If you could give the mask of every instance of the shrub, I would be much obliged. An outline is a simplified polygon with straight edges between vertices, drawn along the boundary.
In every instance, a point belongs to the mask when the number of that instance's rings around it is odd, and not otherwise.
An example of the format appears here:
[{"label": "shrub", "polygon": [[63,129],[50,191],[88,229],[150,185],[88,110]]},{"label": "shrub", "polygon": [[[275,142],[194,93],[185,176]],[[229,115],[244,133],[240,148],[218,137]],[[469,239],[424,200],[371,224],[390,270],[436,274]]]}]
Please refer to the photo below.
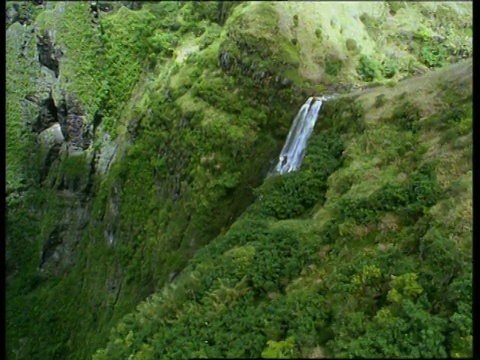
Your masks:
[{"label": "shrub", "polygon": [[271,340],[267,342],[268,347],[262,352],[262,358],[275,358],[284,359],[291,358],[294,352],[295,344],[295,339],[293,336],[283,341],[276,342]]},{"label": "shrub", "polygon": [[293,17],[293,19],[294,27],[298,27],[299,21],[298,15],[296,13]]},{"label": "shrub", "polygon": [[351,132],[363,132],[365,128],[364,117],[364,110],[362,106],[356,102],[356,97],[351,98],[344,98],[334,99],[325,103],[322,107],[320,117],[315,127],[314,131],[328,130],[335,134]]},{"label": "shrub", "polygon": [[444,65],[446,55],[446,51],[443,47],[436,45],[430,44],[422,47],[420,53],[420,60],[426,65],[431,68],[436,67],[440,67]]},{"label": "shrub", "polygon": [[293,172],[280,176],[276,176],[268,179],[262,187],[256,192],[262,205],[262,210],[264,214],[275,217],[279,219],[283,219],[292,218],[301,215],[305,210],[314,205],[325,191],[326,187],[321,181],[317,180],[302,172]]},{"label": "shrub", "polygon": [[305,253],[303,249],[300,245],[299,237],[297,233],[285,229],[271,230],[262,238],[252,244],[255,246],[256,251],[247,272],[252,288],[256,290],[259,294],[264,294],[269,292],[282,290],[290,280],[299,275],[306,259]]},{"label": "shrub", "polygon": [[328,75],[333,76],[337,76],[339,73],[343,65],[343,63],[340,59],[336,58],[331,58],[327,60],[325,67],[325,71]]},{"label": "shrub", "polygon": [[398,72],[399,68],[399,64],[397,60],[393,58],[389,58],[389,59],[383,62],[383,65],[382,72],[385,78],[391,78]]},{"label": "shrub", "polygon": [[362,225],[366,225],[373,222],[377,222],[380,214],[386,211],[395,211],[407,222],[415,222],[431,206],[438,200],[440,193],[440,189],[437,183],[432,163],[426,163],[417,170],[412,173],[407,181],[400,185],[393,185],[389,183],[368,197],[359,199],[352,199],[348,197],[341,198],[335,206],[339,219],[346,220],[350,218]]},{"label": "shrub", "polygon": [[369,82],[379,78],[382,72],[382,67],[380,63],[373,58],[369,57],[365,55],[362,55],[359,61],[359,64],[356,69],[362,80]]},{"label": "shrub", "polygon": [[213,22],[218,21],[219,17],[219,7],[217,1],[210,1],[202,4],[197,2],[192,2],[191,9],[191,20],[198,21],[204,20],[208,20]]},{"label": "shrub", "polygon": [[319,201],[322,201],[327,187],[326,183],[328,176],[332,173],[340,166],[341,162],[340,158],[343,150],[343,144],[338,135],[334,136],[327,134],[321,134],[311,138],[307,148],[307,153],[300,171],[290,173],[280,176],[275,176],[267,179],[263,185],[255,191],[256,195],[260,202],[261,212],[268,216],[273,216],[279,219],[283,219],[295,217],[300,215]]},{"label": "shrub", "polygon": [[395,125],[399,130],[408,131],[417,132],[419,125],[420,115],[420,111],[415,104],[409,101],[405,100],[397,105],[394,110],[392,116],[386,122]]},{"label": "shrub", "polygon": [[346,41],[346,46],[347,50],[353,52],[357,50],[358,49],[356,41],[354,39],[348,38]]},{"label": "shrub", "polygon": [[166,32],[162,31],[156,31],[154,35],[148,38],[149,44],[155,53],[163,53],[168,56],[171,56],[176,45],[178,40],[177,36],[171,33]]},{"label": "shrub", "polygon": [[[349,313],[341,326],[335,329],[336,335],[334,340],[329,342],[338,357],[365,357],[369,358],[378,357],[447,357],[444,333],[446,329],[446,322],[441,318],[431,314],[426,300],[417,303],[407,300],[401,302],[398,308],[390,307],[381,308],[373,318],[366,317],[364,313]],[[406,337],[413,343],[423,345],[414,347],[405,343]]]}]

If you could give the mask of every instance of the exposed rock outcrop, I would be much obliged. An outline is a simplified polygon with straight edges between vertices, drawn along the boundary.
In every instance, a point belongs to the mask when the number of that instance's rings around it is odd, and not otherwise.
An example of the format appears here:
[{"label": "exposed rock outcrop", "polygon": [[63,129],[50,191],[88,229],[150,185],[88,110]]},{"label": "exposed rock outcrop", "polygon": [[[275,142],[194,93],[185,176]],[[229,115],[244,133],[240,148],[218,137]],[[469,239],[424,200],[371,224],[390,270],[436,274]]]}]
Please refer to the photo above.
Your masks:
[{"label": "exposed rock outcrop", "polygon": [[39,268],[43,274],[51,276],[58,276],[69,271],[78,259],[76,257],[78,244],[82,236],[84,230],[87,226],[90,219],[88,210],[80,205],[80,200],[77,194],[66,191],[58,194],[68,211],[62,214],[57,220],[55,227],[50,231],[43,244],[39,262]]},{"label": "exposed rock outcrop", "polygon": [[44,66],[53,71],[56,77],[58,77],[59,71],[59,59],[63,56],[63,52],[53,43],[52,35],[48,32],[44,32],[43,34],[37,34],[37,45],[39,60],[40,64]]},{"label": "exposed rock outcrop", "polygon": [[72,151],[82,151],[87,149],[90,145],[92,140],[92,135],[93,125],[87,124],[85,113],[81,104],[75,98],[73,94],[67,94],[61,99],[58,105],[58,121],[62,127],[62,130],[65,135],[66,140],[69,144]]},{"label": "exposed rock outcrop", "polygon": [[[39,149],[37,158],[38,180],[47,191],[54,191],[56,199],[62,203],[62,212],[57,215],[56,225],[44,235],[42,249],[39,255],[39,267],[44,275],[56,276],[68,271],[75,262],[78,245],[83,230],[89,221],[89,203],[96,173],[96,157],[103,158],[99,151],[94,151],[91,147],[95,126],[86,117],[83,104],[59,76],[62,71],[62,62],[64,58],[64,52],[56,42],[56,28],[42,31],[20,18],[19,12],[26,10],[21,5],[16,3],[9,7],[9,14],[12,24],[6,33],[10,46],[8,55],[18,59],[22,63],[21,76],[14,78],[12,73],[11,90],[19,94],[25,94],[23,99],[14,103],[10,100],[9,107],[16,106],[20,109],[18,123],[33,134],[36,140],[34,146]],[[108,165],[103,166],[105,175],[114,153],[110,147],[107,153]]]}]

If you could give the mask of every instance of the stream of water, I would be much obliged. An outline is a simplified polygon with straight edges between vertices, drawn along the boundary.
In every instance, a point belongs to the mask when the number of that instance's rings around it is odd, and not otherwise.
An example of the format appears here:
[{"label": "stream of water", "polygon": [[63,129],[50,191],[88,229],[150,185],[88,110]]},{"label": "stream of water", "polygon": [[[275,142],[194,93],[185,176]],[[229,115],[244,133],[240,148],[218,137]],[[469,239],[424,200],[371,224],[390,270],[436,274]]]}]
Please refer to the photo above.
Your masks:
[{"label": "stream of water", "polygon": [[308,139],[310,137],[319,114],[323,102],[331,98],[331,97],[324,96],[322,97],[310,97],[302,106],[295,118],[292,125],[283,148],[279,157],[279,161],[274,170],[274,174],[284,174],[292,171],[296,171],[300,166],[305,155],[305,151]]}]

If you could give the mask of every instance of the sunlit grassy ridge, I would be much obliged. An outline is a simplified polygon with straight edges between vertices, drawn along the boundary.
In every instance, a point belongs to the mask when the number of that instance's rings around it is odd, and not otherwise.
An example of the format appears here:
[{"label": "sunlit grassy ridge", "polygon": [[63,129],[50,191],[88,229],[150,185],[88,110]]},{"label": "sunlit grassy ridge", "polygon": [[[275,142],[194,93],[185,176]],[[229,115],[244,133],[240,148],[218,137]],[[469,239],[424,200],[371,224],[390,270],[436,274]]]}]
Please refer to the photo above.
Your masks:
[{"label": "sunlit grassy ridge", "polygon": [[299,48],[300,72],[305,78],[315,83],[338,85],[358,84],[358,75],[365,81],[384,81],[389,78],[395,80],[430,68],[439,67],[470,55],[472,41],[470,24],[472,20],[471,3],[465,2],[386,2],[320,2],[313,6],[310,2],[279,2],[274,4],[280,18],[279,29]]},{"label": "sunlit grassy ridge", "polygon": [[[416,357],[470,356],[471,352],[471,191],[471,64],[461,62],[438,73],[427,68],[441,68],[471,55],[471,15],[466,4],[440,5],[366,3],[358,5],[327,3],[194,3],[163,2],[146,4],[134,11],[118,3],[95,24],[87,3],[60,3],[50,6],[37,17],[37,34],[49,31],[64,53],[54,97],[74,97],[86,112],[85,123],[91,127],[96,113],[104,114],[90,148],[77,157],[66,157],[51,169],[41,190],[30,187],[37,176],[32,144],[16,141],[29,131],[20,106],[31,88],[30,78],[42,79],[31,39],[31,65],[17,58],[21,44],[19,23],[11,26],[7,35],[7,188],[10,193],[7,226],[10,244],[6,258],[12,269],[7,290],[8,356],[49,359],[95,359],[219,357],[377,356]],[[283,144],[293,118],[306,97],[338,84],[337,92],[378,81],[390,84],[325,103],[300,172],[264,181]],[[38,270],[41,249],[58,228],[75,225],[87,215],[88,222],[74,241],[72,263],[61,275]],[[90,200],[82,205],[76,193],[56,192],[58,183],[88,183],[91,154],[95,151],[103,162],[111,149],[119,149],[107,173],[96,171]],[[389,57],[380,50],[386,43],[397,55]],[[27,168],[32,174],[27,186],[20,176]],[[424,77],[397,81],[423,71]]]}]

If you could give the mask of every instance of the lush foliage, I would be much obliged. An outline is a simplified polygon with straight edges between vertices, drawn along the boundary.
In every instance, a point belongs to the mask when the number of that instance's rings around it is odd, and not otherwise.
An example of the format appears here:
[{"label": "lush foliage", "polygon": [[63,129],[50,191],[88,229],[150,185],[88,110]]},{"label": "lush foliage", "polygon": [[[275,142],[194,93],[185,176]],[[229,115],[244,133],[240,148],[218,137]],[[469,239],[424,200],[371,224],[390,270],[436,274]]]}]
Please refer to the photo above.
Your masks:
[{"label": "lush foliage", "polygon": [[[267,177],[300,104],[315,90],[305,79],[304,38],[294,44],[281,26],[285,18],[277,6],[267,3],[201,2],[144,2],[134,11],[119,3],[95,21],[86,2],[51,5],[37,17],[37,35],[56,29],[55,42],[64,52],[56,88],[77,99],[85,111],[86,126],[91,126],[96,114],[103,113],[103,119],[96,124],[95,145],[81,154],[59,158],[39,187],[39,152],[25,118],[35,117],[35,108],[23,103],[42,81],[33,41],[19,24],[10,25],[7,35],[7,356],[25,359],[120,359],[375,357],[468,357],[472,355],[472,277],[471,80],[457,69],[469,69],[466,63],[393,88],[383,87],[326,102],[309,143],[301,169],[288,175]],[[355,66],[362,81],[369,82],[412,74],[419,60],[435,68],[469,55],[469,43],[442,42],[426,28],[410,29],[390,42],[409,43],[415,62],[393,53],[369,53],[355,40],[345,42],[349,58],[333,55],[318,60],[332,81],[356,83]],[[382,30],[388,25],[381,17],[361,16],[368,34],[382,45]],[[451,27],[455,40],[469,28],[438,7],[438,26]],[[118,149],[107,175],[96,173],[112,136]],[[328,44],[328,24],[314,24],[316,42]],[[71,260],[69,266],[42,268],[43,257]],[[399,16],[417,7],[391,2],[388,8]],[[295,31],[306,28],[303,16],[287,13]],[[433,20],[426,23],[430,29],[441,32]]]},{"label": "lush foliage", "polygon": [[[134,11],[121,7],[110,13],[101,13],[97,27],[86,3],[59,4],[42,13],[38,20],[39,32],[58,28],[57,43],[64,51],[66,61],[61,63],[59,82],[69,96],[75,96],[84,108],[86,121],[91,121],[100,108],[103,113],[100,136],[107,130],[111,135],[135,132],[136,140],[124,155],[124,160],[114,165],[106,179],[92,179],[91,188],[97,195],[89,207],[92,214],[76,240],[76,261],[59,279],[39,269],[39,257],[44,243],[54,247],[65,239],[49,240],[51,236],[78,223],[78,208],[85,198],[81,184],[91,176],[90,162],[85,155],[66,157],[50,172],[46,186],[69,190],[61,197],[51,189],[26,195],[20,192],[29,182],[13,178],[23,176],[23,166],[37,177],[37,167],[28,168],[28,158],[35,162],[35,148],[28,143],[29,137],[17,135],[29,129],[18,125],[23,121],[20,104],[30,91],[28,79],[38,75],[39,66],[33,71],[24,63],[21,68],[31,72],[21,76],[10,71],[9,130],[13,132],[9,144],[11,187],[21,201],[16,209],[11,202],[8,222],[9,236],[16,241],[9,247],[8,266],[17,278],[9,284],[8,336],[11,340],[9,354],[22,343],[21,358],[86,358],[105,341],[109,330],[121,316],[133,310],[133,306],[167,281],[173,272],[181,271],[195,251],[220,233],[255,199],[251,190],[263,180],[265,165],[281,145],[297,106],[285,111],[283,105],[294,98],[290,92],[280,93],[275,102],[269,103],[269,98],[279,90],[274,84],[264,86],[250,77],[219,72],[218,55],[219,38],[199,56],[192,55],[180,72],[172,51],[181,35],[193,22],[184,21],[200,9],[164,2],[157,4],[145,4],[142,10]],[[136,90],[141,96],[132,96],[132,90],[144,71],[161,71],[156,82],[144,80]],[[225,17],[234,6],[220,6],[221,16]],[[37,308],[27,317],[18,312],[24,308]],[[14,55],[21,46],[21,42],[12,44],[10,53]],[[228,97],[224,87],[240,95]],[[266,130],[280,125],[281,129],[271,134]],[[250,96],[257,93],[257,102],[252,104]],[[97,141],[96,151],[103,151],[103,145]],[[13,56],[8,69],[15,68]],[[183,11],[183,22],[176,11]],[[157,58],[153,63],[149,60],[152,54]],[[68,330],[69,325],[77,329],[73,332]],[[146,212],[153,214],[147,221]],[[33,345],[41,338],[40,346]],[[59,307],[48,307],[55,302]]]},{"label": "lush foliage", "polygon": [[311,140],[309,146],[309,153],[304,160],[301,171],[289,173],[283,176],[275,176],[266,180],[264,184],[256,190],[256,194],[260,203],[264,215],[273,216],[279,219],[293,218],[301,215],[315,204],[323,202],[327,186],[326,181],[329,175],[335,171],[341,164],[340,156],[343,150],[341,139],[337,135],[323,134]]},{"label": "lush foliage", "polygon": [[[435,206],[445,200],[444,193],[436,180],[435,166],[408,150],[421,136],[397,122],[406,116],[395,111],[392,118],[386,118],[382,135],[351,128],[357,134],[345,149],[338,133],[324,130],[317,133],[310,141],[304,165],[298,173],[268,179],[256,192],[257,200],[228,231],[198,252],[176,282],[140,306],[136,312],[124,318],[112,333],[108,347],[97,352],[94,359],[123,358],[131,355],[152,359],[159,355],[166,358],[209,357],[307,357],[325,353],[338,357],[444,357],[471,354],[472,328],[468,325],[459,325],[471,300],[471,283],[466,284],[471,268],[471,254],[454,245],[440,219],[435,219]],[[341,171],[354,171],[355,160],[362,159],[368,170],[367,159],[385,152],[384,140],[392,144],[381,166],[385,174],[366,195],[344,190],[341,196],[330,195],[325,203],[325,189],[329,190],[330,178],[335,175],[335,183],[350,175]],[[389,171],[401,171],[412,168],[405,180],[389,175]],[[360,176],[352,179],[368,187],[371,181]],[[402,165],[395,162],[395,152],[408,160]],[[322,115],[338,116],[334,105]],[[313,203],[320,207],[320,212],[307,214]],[[305,193],[299,184],[301,178],[302,186],[313,184]]]}]

